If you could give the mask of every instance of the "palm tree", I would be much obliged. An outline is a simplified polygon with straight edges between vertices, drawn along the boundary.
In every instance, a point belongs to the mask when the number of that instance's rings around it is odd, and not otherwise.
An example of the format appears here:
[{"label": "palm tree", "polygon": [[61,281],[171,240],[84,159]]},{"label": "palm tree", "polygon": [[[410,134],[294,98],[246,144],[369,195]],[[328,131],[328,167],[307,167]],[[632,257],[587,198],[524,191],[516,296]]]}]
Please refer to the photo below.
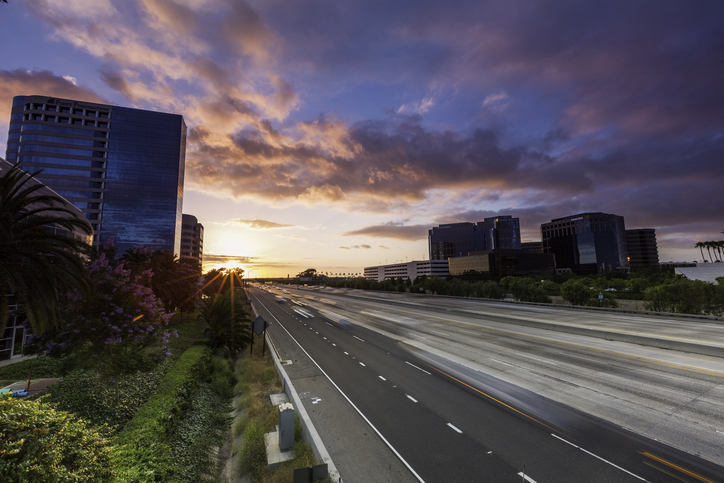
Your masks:
[{"label": "palm tree", "polygon": [[39,173],[27,174],[15,165],[0,177],[0,334],[4,331],[9,315],[9,296],[14,296],[35,333],[39,334],[57,324],[57,308],[60,296],[73,287],[87,287],[87,274],[82,256],[90,254],[90,247],[82,240],[47,229],[54,226],[73,233],[79,230],[87,234],[93,234],[90,224],[69,206],[68,202],[33,178]]},{"label": "palm tree", "polygon": [[234,360],[237,354],[245,348],[251,341],[251,331],[247,323],[249,318],[243,307],[242,303],[236,301],[236,310],[232,305],[232,299],[233,293],[228,292],[216,294],[202,300],[198,307],[200,319],[208,325],[205,334],[209,339],[209,344],[212,349],[219,349],[227,351]]},{"label": "palm tree", "polygon": [[710,260],[712,261],[714,260],[712,256],[711,255],[711,246],[710,242],[703,242],[704,247],[707,248],[707,251],[709,255]]},{"label": "palm tree", "polygon": [[702,260],[706,260],[703,254],[703,250],[704,244],[701,242],[697,242],[695,246],[696,248],[700,248],[701,254],[702,256]]}]

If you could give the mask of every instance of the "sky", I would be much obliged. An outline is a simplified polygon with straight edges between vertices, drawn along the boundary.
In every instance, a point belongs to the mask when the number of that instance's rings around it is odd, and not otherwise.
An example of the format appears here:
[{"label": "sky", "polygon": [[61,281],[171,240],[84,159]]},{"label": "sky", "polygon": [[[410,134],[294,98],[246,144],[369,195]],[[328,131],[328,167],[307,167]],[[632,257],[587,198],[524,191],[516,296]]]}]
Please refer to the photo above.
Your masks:
[{"label": "sky", "polygon": [[428,258],[427,230],[441,223],[476,222],[490,216],[511,215],[520,219],[522,241],[539,241],[542,222],[587,211],[624,215],[626,228],[655,228],[661,261],[701,260],[695,242],[724,239],[724,5],[718,1],[572,1],[554,0],[462,1],[252,0],[11,0],[0,5],[0,154],[4,154],[12,96],[45,95],[183,114],[188,130],[183,213],[194,214],[205,227],[204,268],[241,265],[250,277],[295,275],[306,268],[334,274],[361,274],[366,266]]}]

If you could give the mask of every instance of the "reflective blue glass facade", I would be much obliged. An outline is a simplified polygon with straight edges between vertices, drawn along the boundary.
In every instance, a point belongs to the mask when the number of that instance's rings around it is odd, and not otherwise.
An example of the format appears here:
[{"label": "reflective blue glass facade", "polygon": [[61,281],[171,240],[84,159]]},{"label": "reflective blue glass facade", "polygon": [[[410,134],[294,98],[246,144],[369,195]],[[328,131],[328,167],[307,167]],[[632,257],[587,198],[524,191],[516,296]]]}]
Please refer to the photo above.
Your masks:
[{"label": "reflective blue glass facade", "polygon": [[186,127],[182,116],[43,96],[16,96],[13,101],[6,159],[32,172],[43,169],[38,179],[52,188],[79,208],[92,224],[96,235],[94,243],[102,245],[112,236],[118,257],[129,248],[141,246],[180,253],[186,138]]},{"label": "reflective blue glass facade", "polygon": [[494,217],[486,218],[482,222],[474,223],[469,222],[440,225],[429,230],[428,240],[430,260],[447,260],[453,257],[465,256],[469,253],[486,250],[501,249],[521,249],[519,219],[508,215]]},{"label": "reflective blue glass facade", "polygon": [[544,253],[555,253],[556,269],[568,269],[579,274],[596,274],[604,271],[628,269],[625,222],[622,216],[598,212],[596,213],[586,213],[555,219],[548,223],[541,225],[541,233]]}]

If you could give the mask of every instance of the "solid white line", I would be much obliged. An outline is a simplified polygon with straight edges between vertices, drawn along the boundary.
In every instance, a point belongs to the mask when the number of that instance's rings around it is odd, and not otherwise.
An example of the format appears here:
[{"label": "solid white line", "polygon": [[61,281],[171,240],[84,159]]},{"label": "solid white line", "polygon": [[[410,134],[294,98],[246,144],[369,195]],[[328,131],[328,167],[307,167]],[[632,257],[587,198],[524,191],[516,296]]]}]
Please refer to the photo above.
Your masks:
[{"label": "solid white line", "polygon": [[431,375],[431,373],[407,361],[405,361],[406,363],[407,364],[429,375]]},{"label": "solid white line", "polygon": [[325,322],[327,325],[332,326],[333,326],[333,325],[327,322]]},{"label": "solid white line", "polygon": [[364,363],[360,362],[359,363],[360,365],[364,367],[366,367]]},{"label": "solid white line", "polygon": [[364,340],[358,337],[353,335],[353,337],[363,342],[365,342]]},{"label": "solid white line", "polygon": [[392,451],[398,458],[411,472],[421,483],[424,483],[424,481],[382,434],[348,397],[336,384],[330,377],[301,345],[289,332],[273,314],[260,302],[260,303],[269,314],[276,320],[279,325],[300,348],[308,357],[313,363],[348,402],[367,423],[373,430]]},{"label": "solid white line", "polygon": [[444,333],[432,330],[429,330],[430,332],[445,336],[449,336],[448,335],[447,333]]},{"label": "solid white line", "polygon": [[416,337],[423,338],[421,339],[425,339],[427,338],[416,334],[410,334]]},{"label": "solid white line", "polygon": [[554,434],[550,434],[554,437],[573,446],[590,455],[618,469],[638,479],[644,481],[648,481],[643,478],[601,457],[589,451],[566,440]]},{"label": "solid white line", "polygon": [[417,403],[418,401],[416,399],[409,395],[406,395],[407,397],[408,398],[414,402]]},{"label": "solid white line", "polygon": [[386,381],[386,379],[382,376],[378,376],[381,380]]},{"label": "solid white line", "polygon": [[536,481],[531,478],[523,473],[524,472],[519,472],[518,475],[522,477],[525,480],[531,483],[536,483]]},{"label": "solid white line", "polygon": [[462,434],[462,431],[450,423],[447,423],[447,425],[457,432],[461,434]]}]

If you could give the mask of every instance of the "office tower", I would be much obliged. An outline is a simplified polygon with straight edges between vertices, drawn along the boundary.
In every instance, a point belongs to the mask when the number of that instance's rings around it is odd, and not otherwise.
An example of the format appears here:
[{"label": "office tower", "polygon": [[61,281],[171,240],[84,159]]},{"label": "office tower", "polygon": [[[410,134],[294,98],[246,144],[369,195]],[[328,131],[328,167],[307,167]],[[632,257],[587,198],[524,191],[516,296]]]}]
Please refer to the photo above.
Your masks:
[{"label": "office tower", "polygon": [[659,267],[659,261],[656,237],[654,229],[626,229],[626,242],[630,268],[638,268],[652,266]]},{"label": "office tower", "polygon": [[182,228],[181,247],[180,258],[192,259],[198,262],[199,271],[202,267],[203,255],[203,238],[204,228],[202,224],[198,222],[197,218],[193,215],[183,214],[182,219]]},{"label": "office tower", "polygon": [[464,256],[470,253],[484,250],[505,249],[521,249],[519,219],[506,215],[486,218],[482,222],[474,223],[467,222],[450,224],[443,224],[429,230],[428,237],[430,260],[446,260],[452,257]]},{"label": "office tower", "polygon": [[79,208],[92,224],[94,231],[94,244],[103,245],[112,236],[118,257],[129,248],[140,246],[180,253],[186,141],[186,128],[183,116],[44,96],[18,96],[13,99],[7,149],[7,160],[30,172],[44,170],[37,178]]},{"label": "office tower", "polygon": [[541,225],[541,231],[544,253],[551,253],[555,254],[556,269],[568,269],[579,274],[595,274],[603,271],[628,269],[624,217],[615,215],[597,212],[598,213],[584,213],[555,219],[548,223]]}]

